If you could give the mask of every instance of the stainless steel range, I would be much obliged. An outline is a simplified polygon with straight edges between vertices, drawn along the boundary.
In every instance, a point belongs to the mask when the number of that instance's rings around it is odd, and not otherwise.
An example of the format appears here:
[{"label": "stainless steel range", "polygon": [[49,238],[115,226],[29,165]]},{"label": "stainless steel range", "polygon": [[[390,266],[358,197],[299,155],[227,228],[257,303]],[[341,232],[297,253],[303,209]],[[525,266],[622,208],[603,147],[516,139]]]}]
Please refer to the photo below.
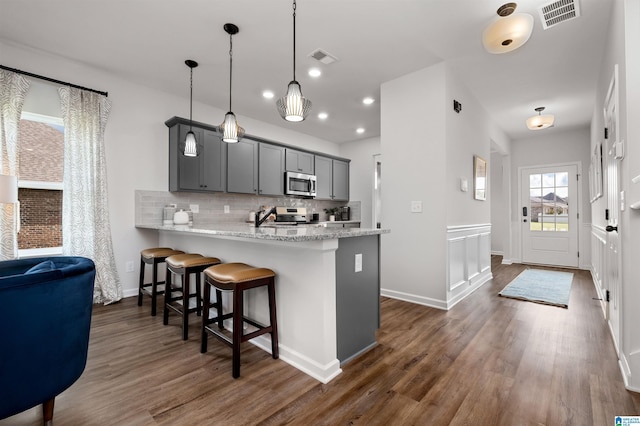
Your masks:
[{"label": "stainless steel range", "polygon": [[307,217],[307,211],[305,207],[276,207],[276,217],[275,222],[281,224],[293,224],[304,223],[308,222]]}]

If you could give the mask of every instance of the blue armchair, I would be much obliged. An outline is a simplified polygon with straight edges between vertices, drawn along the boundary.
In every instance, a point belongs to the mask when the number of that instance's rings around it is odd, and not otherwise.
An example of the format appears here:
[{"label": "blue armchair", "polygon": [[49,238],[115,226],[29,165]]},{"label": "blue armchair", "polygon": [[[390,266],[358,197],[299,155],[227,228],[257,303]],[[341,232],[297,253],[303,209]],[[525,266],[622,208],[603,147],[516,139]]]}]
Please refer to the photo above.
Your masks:
[{"label": "blue armchair", "polygon": [[72,385],[80,376],[84,370],[87,358],[95,274],[95,264],[88,258],[67,256],[13,260],[0,262],[0,419],[14,415],[42,403],[44,424],[52,424],[55,397]]}]

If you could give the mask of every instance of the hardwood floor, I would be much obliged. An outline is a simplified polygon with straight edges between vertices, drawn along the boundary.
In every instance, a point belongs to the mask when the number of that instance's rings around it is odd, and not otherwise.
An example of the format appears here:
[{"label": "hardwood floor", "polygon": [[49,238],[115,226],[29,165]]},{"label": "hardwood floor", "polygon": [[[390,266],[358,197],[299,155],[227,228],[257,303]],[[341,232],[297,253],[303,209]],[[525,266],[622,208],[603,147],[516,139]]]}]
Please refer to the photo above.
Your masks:
[{"label": "hardwood floor", "polygon": [[[500,264],[500,258],[492,258],[493,279],[448,312],[382,297],[382,318],[376,347],[343,367],[343,373],[325,386],[252,345],[243,344],[241,377],[235,381],[231,376],[231,349],[210,337],[208,354],[199,354],[198,318],[193,315],[188,341],[183,342],[178,318],[172,314],[169,326],[162,326],[162,314],[151,318],[148,298],[140,309],[132,297],[110,306],[97,306],[94,310],[88,363],[85,372],[75,384],[56,399],[54,422],[58,425],[190,425],[194,424],[247,425],[251,424],[340,425],[613,425],[615,415],[640,415],[640,395],[625,390],[614,351],[589,272],[575,270],[569,309],[565,309],[498,297],[497,293],[527,266]],[[3,421],[0,425],[38,425],[41,421],[40,406]]]}]

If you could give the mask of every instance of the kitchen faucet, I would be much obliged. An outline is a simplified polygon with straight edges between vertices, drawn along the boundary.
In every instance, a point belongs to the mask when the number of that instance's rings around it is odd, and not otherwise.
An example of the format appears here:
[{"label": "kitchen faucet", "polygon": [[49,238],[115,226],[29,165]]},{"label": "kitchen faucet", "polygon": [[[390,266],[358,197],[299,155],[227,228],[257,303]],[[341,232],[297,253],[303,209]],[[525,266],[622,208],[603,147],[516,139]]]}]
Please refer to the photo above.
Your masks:
[{"label": "kitchen faucet", "polygon": [[256,211],[255,220],[255,225],[256,229],[258,227],[267,220],[270,216],[272,214],[276,213],[276,207],[272,207],[260,220],[260,215],[266,210],[262,209],[257,212]]}]

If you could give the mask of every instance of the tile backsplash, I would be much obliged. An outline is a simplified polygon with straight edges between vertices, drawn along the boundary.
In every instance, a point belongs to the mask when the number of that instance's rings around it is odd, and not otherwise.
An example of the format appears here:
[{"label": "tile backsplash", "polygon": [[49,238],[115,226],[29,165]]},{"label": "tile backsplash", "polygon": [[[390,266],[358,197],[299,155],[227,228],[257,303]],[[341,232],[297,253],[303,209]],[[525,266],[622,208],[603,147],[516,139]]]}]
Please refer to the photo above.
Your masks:
[{"label": "tile backsplash", "polygon": [[[306,199],[290,197],[270,197],[240,194],[219,193],[211,194],[179,192],[135,190],[135,224],[162,224],[163,218],[163,208],[168,204],[176,204],[178,209],[190,210],[190,205],[197,205],[199,212],[193,214],[193,225],[216,223],[237,223],[247,221],[251,211],[257,211],[262,206],[306,207],[308,213],[319,212],[321,221],[328,221],[328,215],[324,212],[325,208],[348,206],[351,207],[351,220],[360,220],[360,201],[341,202]],[[225,213],[225,206],[229,207],[229,213]]]}]

